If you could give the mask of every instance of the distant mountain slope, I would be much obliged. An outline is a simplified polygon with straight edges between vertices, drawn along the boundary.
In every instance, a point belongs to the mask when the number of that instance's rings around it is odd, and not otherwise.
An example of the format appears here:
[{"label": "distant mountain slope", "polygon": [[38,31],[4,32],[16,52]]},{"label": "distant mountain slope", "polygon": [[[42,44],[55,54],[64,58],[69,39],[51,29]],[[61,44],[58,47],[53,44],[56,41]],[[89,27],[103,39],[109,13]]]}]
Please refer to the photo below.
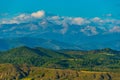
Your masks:
[{"label": "distant mountain slope", "polygon": [[[50,39],[52,40],[39,38],[31,37],[26,37],[10,38],[1,38],[0,41],[0,50],[8,50],[13,48],[22,46],[35,47],[42,47],[55,50],[67,49],[80,50],[90,50],[97,49],[110,48],[116,50],[120,50],[119,48],[120,46],[120,40],[108,40],[106,38],[98,39],[101,41],[97,42],[99,41],[95,41],[99,38],[97,36],[97,39],[94,38],[96,38],[95,36],[93,38],[93,36],[86,39],[88,41],[86,42],[83,40],[79,39],[77,40],[79,41],[74,44],[73,44],[68,41],[71,41],[71,39],[66,42],[62,41],[64,42],[60,42],[59,40],[54,40]],[[103,41],[102,39],[106,39],[106,40]]]},{"label": "distant mountain slope", "polygon": [[[95,49],[110,48],[117,50],[120,50],[120,35],[119,26],[115,26],[115,24],[112,25],[113,27],[114,28],[110,27],[110,26],[112,22],[104,24],[100,26],[98,23],[97,26],[95,21],[95,23],[93,22],[88,25],[78,25],[65,23],[63,24],[56,24],[50,20],[38,19],[40,20],[34,21],[29,23],[29,22],[17,24],[1,24],[0,38],[8,38],[8,40],[7,42],[9,42],[9,38],[10,39],[14,37],[15,38],[28,37],[35,38],[37,39],[29,40],[27,41],[31,43],[34,43],[30,45],[37,46],[39,46],[47,48],[51,48],[53,47],[56,49],[76,49],[81,49],[88,50]],[[45,41],[41,42],[39,42],[37,38],[40,38],[45,39]],[[13,49],[12,43],[10,46],[11,49],[11,45]],[[39,45],[36,44],[38,41]],[[31,44],[29,44],[25,45],[27,46]],[[16,41],[15,39],[13,42]],[[2,45],[5,47],[7,46]],[[0,44],[2,44],[1,41]],[[24,38],[22,39],[25,40]],[[113,33],[112,31],[113,29]],[[42,24],[43,23],[45,24]],[[41,43],[43,44],[40,44]],[[71,45],[72,44],[74,45]],[[46,45],[48,46],[45,46]],[[75,47],[72,47],[73,46]]]},{"label": "distant mountain slope", "polygon": [[6,64],[0,64],[0,80],[42,80],[40,79],[45,80],[87,80],[91,79],[92,80],[119,80],[120,78],[120,73],[108,72],[101,72],[87,71],[83,71],[67,70],[53,69],[43,68],[28,66],[26,64],[22,65],[18,65]]},{"label": "distant mountain slope", "polygon": [[8,50],[13,48],[22,46],[35,47],[42,47],[55,50],[66,49],[77,49],[75,50],[80,49],[82,49],[78,46],[77,46],[69,44],[66,43],[53,40],[49,40],[38,38],[26,37],[22,37],[20,38],[10,38],[0,39],[0,50]]},{"label": "distant mountain slope", "polygon": [[[74,50],[62,50],[56,51],[43,48],[38,47],[36,48],[31,48],[23,46],[24,47],[20,47],[16,48],[6,51],[0,53],[0,63],[2,64],[6,63],[19,64],[28,64],[28,65],[44,67],[51,68],[68,69],[86,70],[105,71],[120,71],[120,65],[119,67],[120,61],[120,52],[118,51],[113,50],[108,48],[99,50],[86,51]],[[102,70],[101,69],[102,67]]]}]

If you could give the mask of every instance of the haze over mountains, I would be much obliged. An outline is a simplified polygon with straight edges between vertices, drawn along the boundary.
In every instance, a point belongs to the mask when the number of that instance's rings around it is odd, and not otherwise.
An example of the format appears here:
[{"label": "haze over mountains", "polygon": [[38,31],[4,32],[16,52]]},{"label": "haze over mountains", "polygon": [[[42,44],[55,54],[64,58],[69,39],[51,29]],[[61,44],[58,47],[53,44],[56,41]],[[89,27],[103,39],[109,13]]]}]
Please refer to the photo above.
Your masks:
[{"label": "haze over mountains", "polygon": [[[44,43],[45,44],[49,42],[50,43],[46,45],[50,46],[45,48],[49,48],[53,49],[53,44],[56,50],[57,49],[71,49],[70,45],[75,47],[72,48],[75,49],[81,49],[88,50],[92,49],[111,48],[116,50],[120,50],[120,23],[119,19],[115,19],[110,17],[102,18],[98,17],[90,18],[74,17],[58,16],[51,14],[46,13],[45,11],[41,10],[41,11],[30,13],[32,14],[25,14],[27,13],[20,14],[17,16],[16,16],[9,18],[1,19],[0,26],[0,40],[2,41],[1,44],[3,44],[1,47],[5,45],[13,45],[13,47],[16,46],[23,45],[31,47],[32,46],[40,46],[34,43],[42,44],[41,46],[44,47],[45,47]],[[32,44],[23,43],[26,36],[29,40],[27,41]],[[3,48],[4,50],[8,48]],[[16,45],[14,42],[16,42],[17,41]],[[38,39],[42,39],[42,41],[40,40]],[[29,39],[30,37],[31,39],[31,40]],[[19,44],[19,45],[17,44],[18,42]],[[56,43],[57,41],[57,45]]]},{"label": "haze over mountains", "polygon": [[18,47],[23,46],[27,46],[32,48],[37,47],[41,47],[50,49],[54,50],[67,49],[71,49],[78,50],[83,48],[80,48],[80,46],[69,44],[66,43],[53,40],[48,40],[39,38],[29,37],[21,37],[19,38],[10,38],[0,39],[0,45],[1,43],[0,48],[0,50],[4,51],[2,50],[7,50]]}]

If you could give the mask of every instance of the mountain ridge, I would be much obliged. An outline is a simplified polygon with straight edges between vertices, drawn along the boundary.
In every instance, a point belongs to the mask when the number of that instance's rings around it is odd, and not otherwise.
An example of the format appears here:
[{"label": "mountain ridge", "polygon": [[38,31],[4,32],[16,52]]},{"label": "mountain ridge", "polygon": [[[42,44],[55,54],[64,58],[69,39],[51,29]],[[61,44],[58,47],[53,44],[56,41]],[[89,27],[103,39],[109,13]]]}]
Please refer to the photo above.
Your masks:
[{"label": "mountain ridge", "polygon": [[23,46],[32,47],[30,48],[35,47],[42,47],[55,50],[64,49],[80,49],[80,47],[72,44],[68,44],[63,42],[61,42],[54,40],[48,40],[40,38],[28,37],[20,37],[16,38],[6,38],[0,39],[0,45],[1,43],[0,48],[0,50],[7,50],[18,47]]},{"label": "mountain ridge", "polygon": [[101,44],[99,47],[93,48],[92,47],[92,46],[96,46],[96,44],[98,43],[94,42],[93,43],[90,47],[89,43],[84,44],[84,43],[79,45],[79,44],[77,45],[68,43],[62,42],[55,40],[51,40],[39,38],[31,37],[20,37],[16,38],[16,37],[14,38],[0,38],[0,45],[1,43],[0,48],[0,50],[7,50],[18,47],[23,46],[32,47],[30,48],[36,47],[40,47],[56,50],[66,49],[70,49],[73,50],[71,49],[76,50],[93,50],[98,49],[109,48],[120,51],[120,50],[116,48],[118,47],[119,46],[119,41],[120,40],[115,41],[115,43],[112,42],[114,41],[107,42],[109,41],[105,42],[103,43],[110,43],[111,46],[115,44],[116,44],[118,44],[118,45],[118,46],[117,45],[113,47],[108,46],[104,46],[104,48]]}]

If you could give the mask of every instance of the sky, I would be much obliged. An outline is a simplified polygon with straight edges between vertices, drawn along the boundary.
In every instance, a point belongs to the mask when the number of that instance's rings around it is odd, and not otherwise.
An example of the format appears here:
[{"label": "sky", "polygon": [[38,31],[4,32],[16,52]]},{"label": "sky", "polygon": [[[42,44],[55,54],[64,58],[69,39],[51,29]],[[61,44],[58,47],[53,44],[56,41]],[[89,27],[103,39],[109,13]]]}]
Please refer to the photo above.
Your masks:
[{"label": "sky", "polygon": [[[18,24],[21,25],[22,23],[26,23],[30,24],[36,22],[41,24],[42,25],[35,25],[38,27],[43,25],[43,24],[49,26],[49,22],[53,23],[53,27],[55,25],[61,25],[62,29],[58,31],[62,32],[62,34],[68,33],[66,32],[69,31],[68,25],[69,26],[76,25],[80,26],[80,30],[77,32],[81,32],[89,36],[94,35],[100,34],[111,33],[115,32],[116,33],[120,33],[120,1],[118,0],[0,0],[0,29],[1,34],[6,34],[6,31],[8,31],[8,33],[12,33],[12,30],[15,31],[13,30],[17,31],[16,27],[17,28],[21,28],[16,26],[19,26],[17,25],[13,28],[13,27],[6,28],[1,26],[2,24]],[[33,27],[35,26],[31,25],[31,29]],[[55,31],[53,29],[51,33]],[[81,26],[83,27],[82,29]],[[75,26],[74,29],[76,28]]]},{"label": "sky", "polygon": [[[87,43],[90,42],[89,46],[95,41],[96,41],[96,43],[102,42],[99,44],[104,46],[105,45],[101,43],[107,42],[106,41],[111,43],[112,40],[112,42],[111,46],[115,45],[114,46],[115,49],[120,49],[120,22],[120,0],[0,0],[0,38],[22,37],[25,36],[33,37],[37,37],[50,40],[55,40],[72,44],[82,44],[83,42]],[[91,39],[93,40],[88,40],[91,38],[89,37],[95,37]],[[109,45],[111,45],[108,43],[104,43]]]},{"label": "sky", "polygon": [[76,16],[83,17],[104,17],[109,14],[113,15],[112,16],[112,17],[119,18],[120,12],[120,0],[0,0],[0,17],[6,17],[7,14],[8,16],[8,14],[12,16],[13,14],[15,15],[21,13],[31,13],[39,10],[43,10],[47,12],[48,13],[54,14],[62,16],[67,16],[78,17]]}]

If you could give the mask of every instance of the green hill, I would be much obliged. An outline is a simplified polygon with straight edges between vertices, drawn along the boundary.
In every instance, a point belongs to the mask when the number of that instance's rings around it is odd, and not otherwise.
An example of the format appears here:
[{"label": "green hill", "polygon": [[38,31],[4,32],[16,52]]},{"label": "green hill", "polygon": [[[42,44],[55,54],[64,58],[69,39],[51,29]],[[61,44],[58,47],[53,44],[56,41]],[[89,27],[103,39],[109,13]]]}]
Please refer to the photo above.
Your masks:
[{"label": "green hill", "polygon": [[120,77],[120,52],[108,48],[99,50],[84,51],[76,50],[62,50],[56,51],[38,47],[36,48],[31,48],[23,46],[24,47],[20,47],[9,50],[8,51],[0,52],[0,80],[41,80],[90,80],[88,79],[95,80],[118,80],[120,79],[119,75]]},{"label": "green hill", "polygon": [[5,51],[0,53],[0,62],[1,64],[8,63],[21,65],[22,64],[27,64],[31,66],[36,66],[48,68],[65,69],[83,70],[100,71],[115,71],[119,72],[120,70],[120,53],[119,51],[115,51],[111,49],[105,48],[107,49],[96,50],[86,51],[64,50],[56,51],[43,48],[38,47],[36,48],[31,48],[23,46],[24,47],[20,47],[12,49],[8,51]]},{"label": "green hill", "polygon": [[53,59],[58,58],[56,59],[61,58],[66,58],[66,56],[68,56],[63,53],[60,54],[60,53],[50,50],[42,48],[31,48],[23,46],[24,47],[15,48],[8,51],[2,52],[0,54],[0,63],[7,63],[20,64],[24,64],[25,63],[30,65],[39,66],[43,65],[48,59],[53,58],[51,59],[55,58]]}]

